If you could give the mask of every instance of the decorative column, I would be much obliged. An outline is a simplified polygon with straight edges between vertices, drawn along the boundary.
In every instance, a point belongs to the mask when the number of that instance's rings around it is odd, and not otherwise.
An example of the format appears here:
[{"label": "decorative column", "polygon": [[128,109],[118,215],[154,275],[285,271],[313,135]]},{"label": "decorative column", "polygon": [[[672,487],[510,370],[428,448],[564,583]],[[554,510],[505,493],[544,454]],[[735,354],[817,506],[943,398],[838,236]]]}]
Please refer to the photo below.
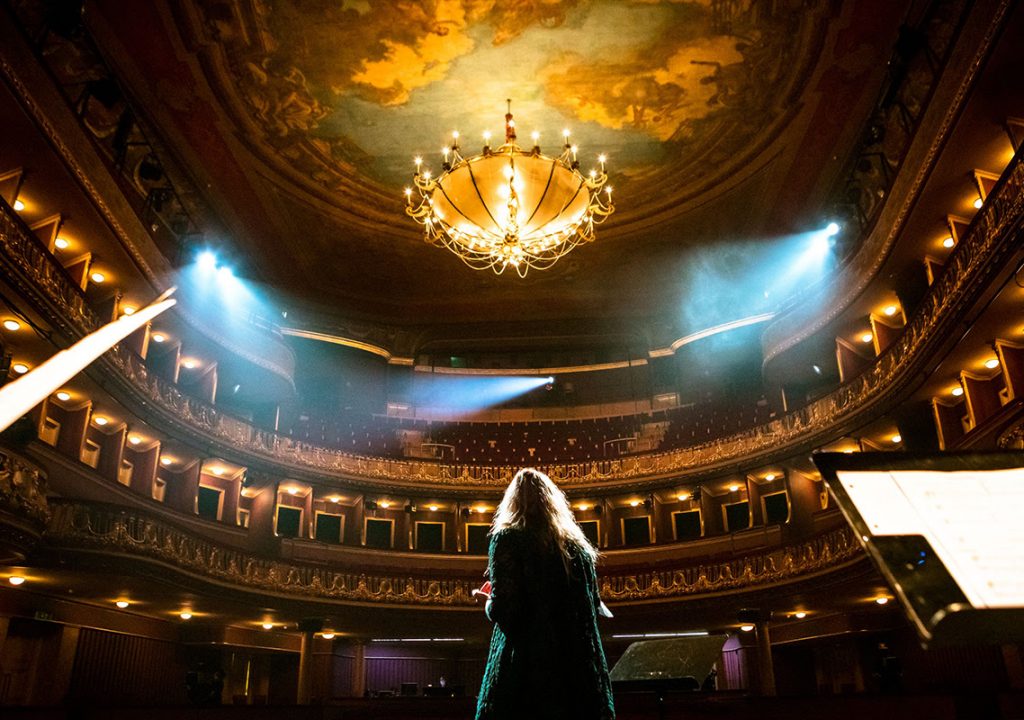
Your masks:
[{"label": "decorative column", "polygon": [[307,705],[311,702],[313,682],[313,651],[315,636],[323,627],[323,619],[315,618],[308,618],[299,622],[299,629],[301,633],[300,659],[299,663],[297,697],[296,701],[298,705]]},{"label": "decorative column", "polygon": [[358,640],[353,643],[353,647],[352,695],[356,697],[363,697],[366,690],[366,661],[365,654],[366,642],[362,640]]},{"label": "decorative column", "polygon": [[768,619],[762,619],[755,623],[755,629],[757,644],[758,672],[758,686],[759,694],[763,696],[776,696],[776,688],[770,636],[769,623]]}]

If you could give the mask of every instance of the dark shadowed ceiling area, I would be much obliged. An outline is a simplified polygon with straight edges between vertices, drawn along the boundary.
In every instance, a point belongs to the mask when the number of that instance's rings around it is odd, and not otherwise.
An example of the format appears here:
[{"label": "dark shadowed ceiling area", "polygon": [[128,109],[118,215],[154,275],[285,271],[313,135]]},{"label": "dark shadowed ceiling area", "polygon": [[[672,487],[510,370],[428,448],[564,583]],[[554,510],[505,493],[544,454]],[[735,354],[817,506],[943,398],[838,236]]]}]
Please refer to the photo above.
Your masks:
[{"label": "dark shadowed ceiling area", "polygon": [[[165,0],[143,3],[97,0],[86,5],[87,23],[162,142],[211,241],[233,254],[249,279],[261,283],[291,310],[289,321],[321,332],[382,338],[407,348],[488,338],[585,338],[633,336],[656,346],[693,330],[766,310],[758,282],[759,253],[775,254],[791,233],[823,225],[833,191],[877,97],[888,60],[909,3],[886,0],[565,0],[378,2],[366,0]],[[486,130],[501,136],[506,98],[510,98],[522,138],[537,129],[544,149],[554,151],[564,127],[571,128],[585,171],[599,152],[607,152],[618,212],[599,229],[597,242],[579,248],[550,269],[520,277],[468,270],[453,254],[424,244],[419,226],[404,214],[403,187],[410,182],[415,154],[439,172],[441,146],[458,129],[468,152]],[[704,282],[709,276],[734,289],[727,293]]]}]

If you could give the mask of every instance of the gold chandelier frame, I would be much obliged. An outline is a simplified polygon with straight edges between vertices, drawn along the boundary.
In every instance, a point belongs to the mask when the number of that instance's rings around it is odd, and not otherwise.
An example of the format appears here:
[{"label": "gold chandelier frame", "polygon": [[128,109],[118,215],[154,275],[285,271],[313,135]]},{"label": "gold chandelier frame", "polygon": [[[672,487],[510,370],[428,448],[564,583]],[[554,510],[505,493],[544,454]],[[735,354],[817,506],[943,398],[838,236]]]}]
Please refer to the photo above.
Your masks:
[{"label": "gold chandelier frame", "polygon": [[[515,123],[510,108],[505,117],[506,143],[495,149],[490,147],[490,133],[485,133],[482,153],[468,158],[462,155],[457,131],[452,136],[452,144],[443,148],[443,173],[435,179],[429,170],[422,170],[422,159],[417,156],[412,188],[406,188],[406,213],[423,226],[425,242],[450,250],[468,266],[477,270],[489,269],[500,275],[510,266],[523,278],[531,267],[543,271],[581,244],[595,240],[595,228],[614,212],[604,155],[598,157],[599,166],[585,176],[579,171],[578,148],[569,142],[569,130],[563,131],[564,147],[556,158],[541,153],[536,132],[532,149],[526,152],[516,144]],[[419,201],[413,201],[414,188]]]}]

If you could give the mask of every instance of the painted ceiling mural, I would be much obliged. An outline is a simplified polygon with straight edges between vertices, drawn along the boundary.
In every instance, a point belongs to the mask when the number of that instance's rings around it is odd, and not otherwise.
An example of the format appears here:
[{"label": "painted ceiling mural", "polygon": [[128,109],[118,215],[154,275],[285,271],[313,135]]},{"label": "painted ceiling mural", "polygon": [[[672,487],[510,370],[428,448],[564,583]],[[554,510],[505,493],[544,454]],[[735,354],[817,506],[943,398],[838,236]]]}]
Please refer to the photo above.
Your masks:
[{"label": "painted ceiling mural", "polygon": [[[752,300],[708,302],[715,289],[757,283],[741,272],[749,265],[766,274],[765,256],[826,210],[874,107],[909,0],[312,0],[163,0],[124,7],[123,0],[91,0],[86,17],[168,151],[191,214],[204,220],[204,233],[239,261],[240,274],[285,299],[291,320],[330,334],[361,338],[360,332],[405,333],[407,347],[448,339],[490,343],[495,333],[545,344],[560,338],[679,338],[692,326],[706,327],[710,314],[747,315]],[[538,130],[542,150],[555,154],[566,126],[579,147],[582,171],[605,151],[617,208],[595,242],[523,280],[468,271],[456,256],[425,244],[421,227],[405,215],[403,189],[411,180],[417,154],[436,172],[452,130],[459,130],[466,155],[481,147],[483,130],[500,139],[506,98],[511,98],[523,144]]]},{"label": "painted ceiling mural", "polygon": [[686,185],[705,187],[743,166],[784,119],[819,51],[826,2],[816,11],[801,0],[429,0],[424,2],[356,0],[254,0],[250,3],[201,3],[209,33],[224,47],[232,80],[228,91],[237,93],[279,163],[282,159],[301,177],[333,193],[355,184],[382,203],[398,197],[412,170],[411,156],[421,153],[435,166],[452,129],[462,132],[464,148],[480,144],[484,129],[501,137],[506,98],[511,98],[521,137],[537,129],[544,150],[555,151],[564,127],[571,128],[585,164],[606,151],[619,199],[644,196],[653,202],[648,181],[671,175],[674,189],[662,204],[677,203]]}]

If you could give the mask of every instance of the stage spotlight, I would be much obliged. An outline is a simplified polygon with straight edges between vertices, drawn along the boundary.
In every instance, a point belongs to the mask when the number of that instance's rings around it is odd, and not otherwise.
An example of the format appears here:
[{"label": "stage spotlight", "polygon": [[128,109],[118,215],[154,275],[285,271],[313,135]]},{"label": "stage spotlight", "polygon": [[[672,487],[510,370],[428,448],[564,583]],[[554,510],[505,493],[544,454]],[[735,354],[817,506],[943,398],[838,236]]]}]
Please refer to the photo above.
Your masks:
[{"label": "stage spotlight", "polygon": [[825,229],[826,234],[830,237],[837,235],[841,229],[839,225],[835,222],[830,222]]},{"label": "stage spotlight", "polygon": [[217,269],[218,279],[222,282],[227,283],[234,280],[234,276],[233,271],[230,267],[222,266]]},{"label": "stage spotlight", "polygon": [[217,262],[217,256],[211,251],[207,250],[200,253],[196,262],[201,270],[211,271],[216,268]]}]

